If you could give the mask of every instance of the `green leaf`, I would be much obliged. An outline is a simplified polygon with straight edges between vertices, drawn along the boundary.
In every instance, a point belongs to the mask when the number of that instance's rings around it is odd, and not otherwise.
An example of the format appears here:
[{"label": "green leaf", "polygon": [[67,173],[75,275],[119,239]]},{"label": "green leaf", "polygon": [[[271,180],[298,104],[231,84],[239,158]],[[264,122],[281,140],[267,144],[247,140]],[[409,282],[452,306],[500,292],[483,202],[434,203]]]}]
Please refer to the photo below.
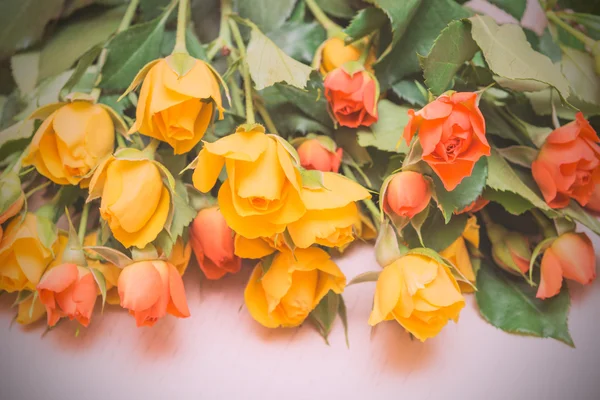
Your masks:
[{"label": "green leaf", "polygon": [[261,262],[261,265],[263,276],[268,272],[271,266],[275,256],[277,255],[277,252],[275,252],[262,258]]},{"label": "green leaf", "polygon": [[11,126],[0,132],[0,155],[5,158],[4,151],[10,148],[11,144],[21,141],[26,141],[32,136],[34,132],[35,122],[32,120],[24,120],[17,123]]},{"label": "green leaf", "polygon": [[63,97],[69,94],[86,73],[94,61],[100,54],[102,50],[102,45],[96,45],[91,48],[85,53],[79,59],[75,68],[73,72],[61,90],[59,94],[60,97]]},{"label": "green leaf", "polygon": [[481,157],[474,167],[471,176],[464,178],[462,182],[452,191],[447,191],[444,187],[442,182],[436,174],[432,176],[435,186],[435,191],[438,203],[441,209],[447,224],[455,211],[460,211],[473,202],[481,195],[485,187],[488,173],[488,168],[487,157]]},{"label": "green leaf", "polygon": [[506,160],[499,154],[497,150],[493,149],[491,155],[488,159],[488,172],[487,185],[493,189],[501,191],[508,191],[519,195],[527,200],[534,206],[546,211],[552,211],[543,199],[527,185],[523,182]]},{"label": "green leaf", "polygon": [[302,180],[302,186],[306,188],[313,189],[319,189],[324,188],[323,172],[316,170],[311,170],[301,169],[300,172]]},{"label": "green leaf", "polygon": [[544,32],[540,38],[539,45],[539,51],[543,54],[550,58],[550,60],[554,63],[560,62],[562,58],[561,48],[554,40],[550,32],[549,28],[545,28]]},{"label": "green leaf", "polygon": [[322,10],[331,15],[335,17],[348,19],[355,15],[356,10],[359,5],[359,0],[316,0],[317,3]]},{"label": "green leaf", "polygon": [[99,103],[104,104],[111,108],[116,112],[122,117],[125,115],[125,110],[130,107],[133,107],[129,97],[125,97],[118,102],[119,95],[101,95],[98,101]]},{"label": "green leaf", "polygon": [[536,159],[538,154],[538,150],[528,146],[510,146],[505,148],[498,148],[497,150],[500,154],[502,156],[510,162],[527,168],[531,168],[532,162]]},{"label": "green leaf", "polygon": [[196,211],[189,205],[187,197],[187,190],[181,181],[176,181],[175,185],[176,187],[174,191],[172,191],[173,200],[172,205],[174,208],[173,218],[171,223],[167,230],[172,240],[174,241],[183,234],[184,227],[187,227],[196,216]]},{"label": "green leaf", "polygon": [[477,284],[478,290],[475,295],[481,315],[494,326],[507,332],[556,339],[574,348],[574,344],[568,330],[567,318],[570,302],[567,285],[563,285],[561,292],[556,296],[543,301],[535,297],[536,288],[530,286],[521,279],[513,277],[487,262],[483,262],[477,277]]},{"label": "green leaf", "polygon": [[387,217],[381,224],[375,245],[375,257],[378,264],[383,268],[397,260],[402,256],[405,249],[401,248],[395,228]]},{"label": "green leaf", "polygon": [[41,2],[38,0],[2,0],[2,11],[0,14],[0,59],[4,59],[12,54],[16,51],[27,48],[34,44],[41,38],[47,23],[51,20],[56,18],[60,15],[63,5],[64,0],[46,0]]},{"label": "green leaf", "polygon": [[423,0],[397,44],[391,50],[389,54],[376,65],[375,71],[383,91],[406,76],[420,71],[420,67],[417,54],[428,54],[432,45],[439,34],[452,20],[469,17],[470,13],[453,0]]},{"label": "green leaf", "polygon": [[497,79],[501,85],[519,91],[535,91],[543,89],[547,84],[557,89],[563,98],[567,99],[569,95],[569,84],[562,74],[559,67],[553,64],[549,58],[531,48],[521,27],[511,24],[499,26],[491,17],[476,15],[470,19],[472,26],[472,36],[480,48],[491,70],[502,79]]},{"label": "green leaf", "polygon": [[380,59],[384,58],[398,42],[405,32],[409,24],[417,12],[422,3],[422,0],[406,0],[402,1],[392,0],[367,0],[384,11],[390,21],[392,33],[392,40],[390,44],[380,57]]},{"label": "green leaf", "polygon": [[41,243],[44,247],[51,250],[53,245],[57,239],[58,235],[58,230],[55,224],[49,219],[38,214],[36,219],[37,223],[37,233]]},{"label": "green leaf", "polygon": [[567,216],[573,219],[578,221],[590,229],[596,234],[600,235],[600,220],[596,217],[592,215],[579,205],[575,200],[571,200],[570,205],[560,211]]},{"label": "green leaf", "polygon": [[343,157],[350,157],[355,164],[360,167],[374,163],[368,151],[363,147],[359,145],[356,130],[346,127],[340,127],[334,132],[334,138],[337,146],[343,148]]},{"label": "green leaf", "polygon": [[326,32],[322,26],[316,22],[309,23],[297,22],[287,22],[279,28],[269,32],[267,36],[282,50],[289,56],[301,62],[308,64],[312,64],[313,56],[320,45],[326,38]]},{"label": "green leaf", "polygon": [[94,279],[100,290],[102,298],[102,311],[104,308],[104,306],[106,302],[107,290],[105,277],[101,271],[94,268],[89,268],[90,272],[94,278]]},{"label": "green leaf", "polygon": [[260,90],[279,82],[284,82],[301,89],[305,87],[310,75],[312,71],[310,67],[299,62],[288,56],[267,37],[260,30],[253,28],[251,33],[247,51],[247,61],[252,78],[255,84],[255,89]]},{"label": "green leaf", "polygon": [[349,348],[348,324],[347,311],[346,305],[342,295],[339,295],[339,301],[338,314],[340,317],[344,330],[345,337],[347,348]]},{"label": "green leaf", "polygon": [[118,7],[103,13],[89,16],[84,18],[78,17],[57,31],[50,39],[43,48],[41,52],[39,64],[39,73],[38,82],[47,77],[56,75],[68,69],[91,47],[101,43],[108,39],[110,35],[114,33],[118,27],[125,10],[125,7]]},{"label": "green leaf", "polygon": [[268,32],[276,29],[283,25],[293,11],[296,0],[279,0],[275,1],[267,0],[237,0],[237,7],[240,16],[248,19],[255,23],[262,32]]},{"label": "green leaf", "polygon": [[572,13],[570,12],[561,14],[561,19],[573,21],[587,28],[587,35],[596,40],[600,40],[600,16],[596,15],[589,14],[583,13]]},{"label": "green leaf", "polygon": [[424,107],[428,102],[427,95],[427,91],[421,84],[416,81],[412,80],[401,80],[393,85],[391,88],[394,93],[402,99],[414,105]]},{"label": "green leaf", "polygon": [[413,217],[410,222],[413,228],[416,232],[419,238],[420,244],[425,247],[422,234],[421,229],[429,214],[430,210],[429,204],[423,211]]},{"label": "green leaf", "polygon": [[[397,105],[388,100],[384,99],[378,103],[378,121],[369,127],[360,127],[357,132],[359,145],[365,147],[371,146],[386,151],[407,154],[408,148],[404,140],[401,140],[403,130],[409,120],[408,113],[408,107]],[[400,140],[399,148],[395,148]]]},{"label": "green leaf", "polygon": [[388,17],[386,15],[381,9],[374,7],[367,7],[367,8],[360,10],[354,17],[349,25],[344,30],[347,36],[345,39],[346,43],[351,43],[366,36],[382,27],[388,21]]},{"label": "green leaf", "polygon": [[456,74],[465,62],[471,60],[478,50],[477,43],[472,39],[469,25],[463,21],[453,21],[443,30],[435,41],[431,50],[427,57],[421,58],[425,82],[435,96],[439,96],[449,88]]},{"label": "green leaf", "polygon": [[38,83],[39,65],[40,51],[31,51],[29,52],[16,54],[10,58],[10,64],[12,76],[19,90],[21,95],[29,94],[34,91],[37,83]]},{"label": "green leaf", "polygon": [[340,298],[341,296],[330,290],[322,299],[312,312],[309,314],[310,320],[315,326],[328,345],[328,338],[339,310]]},{"label": "green leaf", "polygon": [[381,272],[382,271],[368,271],[370,272],[365,272],[358,275],[353,278],[347,283],[346,287],[356,284],[360,283],[369,282],[376,282]]},{"label": "green leaf", "polygon": [[4,213],[8,208],[16,202],[23,193],[21,187],[21,182],[17,173],[6,171],[0,179],[0,215]]},{"label": "green leaf", "polygon": [[562,54],[561,69],[572,89],[572,95],[585,102],[597,105],[600,105],[600,78],[595,71],[595,62],[593,57],[588,53],[566,47],[562,47]]},{"label": "green leaf", "polygon": [[133,263],[132,259],[118,250],[109,247],[101,246],[86,246],[83,250],[91,250],[99,255],[105,260],[113,264],[122,269],[129,265]]},{"label": "green leaf", "polygon": [[527,4],[527,0],[487,0],[491,3],[495,5],[501,9],[505,11],[520,21],[524,14]]},{"label": "green leaf", "polygon": [[403,232],[403,238],[408,243],[411,248],[416,248],[424,246],[438,252],[444,250],[454,242],[463,233],[468,217],[466,214],[454,215],[447,224],[441,211],[436,208],[432,208],[428,217],[421,227],[421,234],[424,243],[421,245],[418,235],[412,226],[407,226]]},{"label": "green leaf", "polygon": [[514,215],[520,215],[533,208],[533,204],[518,194],[508,191],[502,191],[493,189],[488,187],[484,190],[483,197],[486,199],[497,203],[503,206],[506,211]]},{"label": "green leaf", "polygon": [[149,62],[160,57],[160,48],[164,33],[165,25],[167,19],[173,7],[169,7],[161,16],[149,22],[135,25],[115,36],[108,45],[108,55],[102,71],[102,80],[99,86],[105,89],[118,90],[123,90],[127,88],[141,69]]}]

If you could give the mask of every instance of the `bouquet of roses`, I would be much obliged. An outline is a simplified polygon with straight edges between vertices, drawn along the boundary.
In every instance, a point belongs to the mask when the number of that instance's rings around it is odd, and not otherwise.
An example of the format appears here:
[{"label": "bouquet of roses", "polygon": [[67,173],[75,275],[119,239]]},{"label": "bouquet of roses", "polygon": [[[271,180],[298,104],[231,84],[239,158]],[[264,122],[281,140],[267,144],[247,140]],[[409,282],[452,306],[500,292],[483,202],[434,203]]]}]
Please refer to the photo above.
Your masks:
[{"label": "bouquet of roses", "polygon": [[[569,1],[547,1],[542,4],[550,24],[538,33],[519,26],[526,2],[501,3],[516,23],[502,25],[452,0],[368,1],[298,0],[242,0],[234,1],[146,0],[50,1],[40,4],[7,0],[8,11],[0,19],[0,59],[7,60],[11,74],[1,82],[0,187],[0,290],[14,294],[18,323],[29,324],[45,317],[49,328],[68,318],[88,327],[98,302],[127,308],[138,326],[150,326],[168,314],[181,318],[191,317],[182,278],[193,254],[206,279],[217,280],[251,265],[253,269],[245,290],[245,307],[256,321],[267,328],[296,327],[309,320],[326,339],[338,314],[347,330],[346,309],[342,295],[347,286],[376,280],[370,326],[393,319],[420,341],[436,336],[450,320],[458,321],[467,293],[474,293],[481,315],[494,326],[509,332],[554,338],[573,345],[567,326],[569,295],[564,279],[588,285],[596,276],[595,253],[587,233],[576,233],[577,222],[600,235],[600,146],[593,116],[600,114],[600,21],[589,4],[572,13]],[[375,240],[374,255],[382,269],[348,279],[335,261],[355,239]],[[19,20],[36,15],[36,25]],[[2,25],[3,17],[18,19]]]}]

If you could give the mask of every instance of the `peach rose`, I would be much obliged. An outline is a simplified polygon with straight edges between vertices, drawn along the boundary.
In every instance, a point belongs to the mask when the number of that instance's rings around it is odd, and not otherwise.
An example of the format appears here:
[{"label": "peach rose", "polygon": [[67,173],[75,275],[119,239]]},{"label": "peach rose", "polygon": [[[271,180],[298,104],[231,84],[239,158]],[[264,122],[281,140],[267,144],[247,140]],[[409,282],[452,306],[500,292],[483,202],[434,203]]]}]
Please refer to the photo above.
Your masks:
[{"label": "peach rose", "polygon": [[168,262],[160,260],[153,261],[139,261],[125,267],[120,274],[118,282],[118,290],[122,308],[128,309],[131,315],[135,317],[137,326],[151,326],[168,313],[180,318],[186,318],[190,316],[183,284],[180,274],[174,266]]},{"label": "peach rose", "polygon": [[580,111],[576,116],[576,120],[569,123],[553,131],[547,138],[536,159],[532,164],[532,170],[533,176],[549,206],[553,208],[562,208],[567,206],[571,197],[584,206],[589,202],[596,185],[600,183],[600,149],[598,145],[599,137]]},{"label": "peach rose", "polygon": [[593,191],[591,196],[587,204],[586,205],[586,209],[597,213],[600,213],[600,184],[596,184]]},{"label": "peach rose", "polygon": [[42,278],[37,286],[37,290],[42,304],[46,307],[48,326],[52,327],[63,317],[67,317],[71,320],[76,319],[82,326],[88,327],[97,296],[98,288],[92,273],[86,268],[78,266],[72,263],[64,263],[48,270],[48,271]]},{"label": "peach rose", "polygon": [[193,251],[200,267],[208,279],[214,280],[219,279],[227,273],[235,274],[241,269],[241,259],[234,254],[234,237],[233,232],[226,222],[218,207],[207,208],[200,210],[190,227],[190,240]]},{"label": "peach rose", "polygon": [[[304,141],[297,149],[300,160],[300,164],[305,168],[309,170],[317,170],[325,172],[338,172],[341,163],[343,152],[342,148],[338,148],[332,151],[324,146],[318,138],[315,138]],[[335,142],[333,144],[335,147]]]},{"label": "peach rose", "polygon": [[404,171],[394,175],[391,179],[385,191],[384,204],[384,209],[388,214],[392,213],[401,217],[405,217],[410,219],[424,210],[429,204],[431,197],[431,188],[429,182],[420,173],[412,171]]},{"label": "peach rose", "polygon": [[536,297],[543,299],[554,296],[560,292],[563,278],[570,279],[582,284],[590,284],[596,277],[596,260],[593,246],[588,236],[584,233],[569,232],[558,237],[544,253],[541,264],[541,278]]},{"label": "peach rose", "polygon": [[477,94],[469,92],[455,92],[449,95],[442,95],[419,111],[415,113],[412,109],[408,111],[409,121],[404,130],[404,138],[409,144],[418,130],[418,137],[423,150],[422,157],[441,179],[446,190],[451,191],[465,178],[470,176],[476,163],[481,157],[490,155],[490,148],[485,135],[485,121],[477,105]]},{"label": "peach rose", "polygon": [[355,128],[361,125],[366,126],[370,126],[378,120],[377,105],[379,94],[379,88],[375,77],[363,68],[365,67],[351,68],[346,64],[327,74],[324,81],[325,93],[333,114],[340,125]]}]

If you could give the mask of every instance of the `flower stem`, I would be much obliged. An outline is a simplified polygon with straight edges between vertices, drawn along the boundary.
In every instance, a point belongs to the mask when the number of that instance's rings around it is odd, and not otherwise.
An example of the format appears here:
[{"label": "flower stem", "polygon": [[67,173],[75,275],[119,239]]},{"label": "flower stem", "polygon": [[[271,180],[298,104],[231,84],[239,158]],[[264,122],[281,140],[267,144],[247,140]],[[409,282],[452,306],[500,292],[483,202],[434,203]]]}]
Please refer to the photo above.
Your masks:
[{"label": "flower stem", "polygon": [[186,46],[186,35],[187,17],[187,13],[189,6],[189,0],[179,0],[178,15],[177,19],[176,42],[175,47],[172,53],[183,53],[188,54]]},{"label": "flower stem", "polygon": [[25,192],[25,196],[27,199],[29,198],[35,193],[49,186],[52,182],[51,181],[47,181],[31,189],[26,193]]},{"label": "flower stem", "polygon": [[264,121],[266,127],[268,132],[272,134],[279,135],[277,131],[276,127],[268,111],[262,102],[263,101],[257,101],[255,105],[258,113]]},{"label": "flower stem", "polygon": [[314,0],[305,0],[305,3],[309,8],[317,21],[325,28],[327,32],[329,37],[334,36],[342,31],[342,28],[330,19]]},{"label": "flower stem", "polygon": [[537,209],[533,208],[531,212],[538,225],[542,231],[543,236],[546,238],[556,237],[557,235],[556,229],[553,225],[543,213]]},{"label": "flower stem", "polygon": [[559,26],[573,36],[590,48],[594,47],[596,42],[590,38],[580,31],[574,28],[564,21],[557,15],[552,11],[547,11],[546,14],[547,18],[554,23]]},{"label": "flower stem", "polygon": [[247,62],[247,55],[245,46],[237,23],[233,19],[229,19],[230,28],[241,58],[243,60],[241,64],[241,71],[244,85],[244,89],[246,110],[246,119],[248,124],[254,124],[255,122],[252,93],[252,83]]},{"label": "flower stem", "polygon": [[85,202],[83,207],[78,230],[78,236],[80,244],[84,244],[83,243],[85,237],[87,226],[88,217],[91,203],[87,202]]},{"label": "flower stem", "polygon": [[160,144],[160,141],[157,139],[152,139],[148,145],[143,149],[143,152],[153,157],[156,150]]}]

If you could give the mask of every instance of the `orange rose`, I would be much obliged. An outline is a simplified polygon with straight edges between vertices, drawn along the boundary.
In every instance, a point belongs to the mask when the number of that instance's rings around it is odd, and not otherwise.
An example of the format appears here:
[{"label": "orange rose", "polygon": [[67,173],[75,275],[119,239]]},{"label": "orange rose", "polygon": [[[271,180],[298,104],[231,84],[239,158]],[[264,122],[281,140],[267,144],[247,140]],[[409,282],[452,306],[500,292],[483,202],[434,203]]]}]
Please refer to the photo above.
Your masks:
[{"label": "orange rose", "polygon": [[325,95],[336,119],[340,125],[355,128],[361,125],[366,126],[370,126],[378,120],[377,105],[379,94],[379,89],[378,84],[374,76],[361,67],[356,68],[354,64],[350,65],[346,64],[328,73],[324,81],[325,91]]},{"label": "orange rose", "polygon": [[483,209],[490,201],[486,199],[481,196],[480,195],[477,199],[461,210],[459,211],[455,211],[454,214],[459,215],[457,214],[470,213],[475,213]]},{"label": "orange rose", "polygon": [[429,182],[419,173],[412,171],[405,171],[395,174],[392,178],[385,191],[384,209],[388,214],[392,213],[402,217],[411,218],[423,211],[429,204],[431,197],[431,188]]},{"label": "orange rose", "polygon": [[37,286],[40,299],[46,309],[48,326],[52,327],[58,322],[61,317],[67,317],[71,320],[76,319],[82,326],[88,327],[97,296],[98,288],[92,273],[87,269],[72,263],[65,263],[48,270],[48,271],[42,278]]},{"label": "orange rose", "polygon": [[137,326],[151,326],[168,313],[180,318],[186,318],[190,316],[183,284],[180,274],[174,266],[168,262],[160,260],[153,261],[139,261],[125,267],[120,274],[118,282],[118,290],[122,308],[128,309],[131,315],[135,317]]},{"label": "orange rose", "polygon": [[547,138],[536,159],[532,164],[532,173],[548,205],[553,208],[562,208],[567,206],[571,197],[584,206],[588,204],[596,185],[600,183],[600,148],[597,143],[599,139],[595,131],[580,111],[576,116],[576,120],[553,131]]},{"label": "orange rose", "polygon": [[541,278],[536,297],[543,299],[554,296],[559,293],[562,285],[563,277],[584,284],[590,284],[596,277],[596,263],[594,249],[592,243],[589,238],[585,233],[579,233],[569,232],[558,237],[544,253],[541,264]]},{"label": "orange rose", "polygon": [[306,169],[311,170],[317,170],[325,172],[338,172],[341,163],[343,152],[342,148],[338,148],[332,151],[324,146],[318,138],[305,140],[297,149],[300,160],[300,164]]},{"label": "orange rose", "polygon": [[600,213],[600,184],[596,184],[593,191],[591,196],[587,204],[586,205],[586,209],[597,213]]},{"label": "orange rose", "polygon": [[218,207],[213,207],[200,210],[190,227],[190,240],[193,251],[200,267],[208,279],[214,280],[219,279],[229,272],[233,274],[239,272],[241,265],[241,259],[234,254],[234,237],[233,232],[226,222]]},{"label": "orange rose", "polygon": [[485,121],[478,107],[476,93],[464,92],[455,92],[450,95],[442,95],[419,111],[415,113],[412,109],[408,111],[409,121],[404,130],[404,138],[409,144],[414,136],[419,131],[418,137],[423,150],[422,157],[441,179],[446,190],[451,191],[465,178],[471,175],[475,164],[481,157],[490,155],[490,148],[485,135]]}]

